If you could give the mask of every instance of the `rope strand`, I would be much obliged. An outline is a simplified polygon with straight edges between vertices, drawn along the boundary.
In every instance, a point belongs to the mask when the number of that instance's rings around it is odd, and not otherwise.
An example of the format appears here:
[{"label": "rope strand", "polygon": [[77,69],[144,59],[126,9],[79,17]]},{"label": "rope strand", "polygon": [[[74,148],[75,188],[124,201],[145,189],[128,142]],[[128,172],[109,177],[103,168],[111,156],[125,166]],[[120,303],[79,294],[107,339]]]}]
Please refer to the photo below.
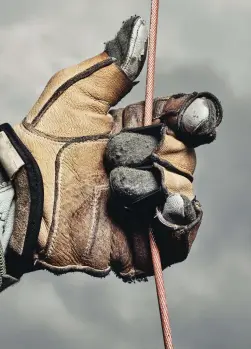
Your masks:
[{"label": "rope strand", "polygon": [[[144,125],[147,126],[152,124],[153,105],[154,93],[155,77],[156,55],[157,36],[158,22],[159,4],[159,0],[152,0],[151,13],[149,36],[148,55],[147,74],[146,85],[145,106]],[[159,308],[162,327],[163,337],[165,349],[173,349],[172,339],[169,318],[164,281],[160,256],[157,244],[156,244],[153,233],[150,228],[149,234],[150,244],[151,249],[153,266],[155,277],[156,288],[158,299]]]},{"label": "rope strand", "polygon": [[144,125],[147,126],[152,124],[153,104],[154,95],[155,79],[156,54],[157,39],[158,23],[159,4],[159,0],[152,0],[151,12],[150,25],[149,33],[148,52],[147,74],[146,83],[145,104]]},{"label": "rope strand", "polygon": [[157,244],[156,243],[152,232],[150,230],[150,244],[151,248],[153,265],[155,277],[156,288],[158,300],[160,314],[162,329],[164,344],[165,349],[173,349],[172,337],[170,324],[167,304],[166,297],[166,293],[164,283],[163,273],[162,271],[161,260]]}]

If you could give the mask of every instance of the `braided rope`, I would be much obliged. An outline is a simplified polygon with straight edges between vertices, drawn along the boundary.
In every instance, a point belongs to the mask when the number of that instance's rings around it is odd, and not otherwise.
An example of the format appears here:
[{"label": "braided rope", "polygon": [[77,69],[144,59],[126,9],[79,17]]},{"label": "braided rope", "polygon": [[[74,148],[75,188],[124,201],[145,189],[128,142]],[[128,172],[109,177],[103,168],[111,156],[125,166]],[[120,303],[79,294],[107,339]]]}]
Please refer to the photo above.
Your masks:
[{"label": "braided rope", "polygon": [[166,297],[166,293],[164,283],[163,273],[162,271],[161,260],[157,244],[156,243],[152,232],[150,230],[150,244],[151,248],[153,265],[155,277],[156,288],[158,299],[159,308],[162,327],[163,336],[164,344],[165,349],[173,349],[172,337],[170,324],[167,304]]},{"label": "braided rope", "polygon": [[[159,4],[159,0],[152,0],[151,12],[151,16],[149,36],[148,57],[146,86],[145,105],[144,125],[146,126],[151,125],[152,121],[155,78],[156,54],[158,20]],[[149,234],[152,257],[153,267],[155,276],[156,288],[158,299],[160,315],[162,327],[163,337],[165,349],[173,349],[171,330],[169,321],[169,317],[163,275],[160,255],[159,252],[158,247],[155,241],[152,231],[150,230]]]},{"label": "braided rope", "polygon": [[147,75],[146,83],[145,102],[145,107],[144,122],[145,126],[152,124],[153,104],[154,93],[155,81],[155,77],[156,55],[157,38],[158,24],[159,0],[152,0],[151,14],[149,34],[148,52]]}]

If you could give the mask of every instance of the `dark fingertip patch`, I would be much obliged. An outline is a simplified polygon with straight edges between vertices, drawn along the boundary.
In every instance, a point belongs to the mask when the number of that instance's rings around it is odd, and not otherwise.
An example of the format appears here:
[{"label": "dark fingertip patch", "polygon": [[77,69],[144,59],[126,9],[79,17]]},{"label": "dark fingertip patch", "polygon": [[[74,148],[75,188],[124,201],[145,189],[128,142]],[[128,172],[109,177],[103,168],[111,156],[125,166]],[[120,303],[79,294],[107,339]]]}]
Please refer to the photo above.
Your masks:
[{"label": "dark fingertip patch", "polygon": [[125,202],[130,205],[138,199],[158,190],[159,189],[159,185],[154,175],[149,171],[134,169],[126,167],[119,167],[111,171],[110,177],[110,182],[113,193],[118,197]]},{"label": "dark fingertip patch", "polygon": [[129,49],[130,45],[130,41],[135,24],[140,17],[136,15],[131,17],[127,20],[123,21],[122,25],[120,29],[113,40],[111,40],[105,43],[105,52],[111,57],[115,57],[117,61],[117,65],[120,66],[123,64],[127,56]]},{"label": "dark fingertip patch", "polygon": [[110,170],[118,166],[138,167],[144,164],[151,164],[151,156],[153,152],[157,147],[159,143],[158,139],[151,135],[147,135],[131,132],[122,132],[112,138],[111,138],[107,145],[105,156],[106,169]]},{"label": "dark fingertip patch", "polygon": [[184,202],[185,219],[185,221],[184,225],[192,223],[196,218],[197,217],[195,209],[192,201],[186,196],[181,194],[181,196]]},{"label": "dark fingertip patch", "polygon": [[[215,140],[217,132],[216,129],[222,121],[223,115],[223,111],[222,106],[218,98],[214,95],[208,92],[203,92],[194,94],[184,105],[181,110],[179,114],[179,126],[176,132],[177,137],[189,147],[193,147],[194,148],[204,144],[209,144]],[[181,122],[183,115],[185,111],[197,98],[206,98],[209,108],[210,113],[210,117],[197,128],[194,133],[189,133],[185,132],[182,128]]]}]

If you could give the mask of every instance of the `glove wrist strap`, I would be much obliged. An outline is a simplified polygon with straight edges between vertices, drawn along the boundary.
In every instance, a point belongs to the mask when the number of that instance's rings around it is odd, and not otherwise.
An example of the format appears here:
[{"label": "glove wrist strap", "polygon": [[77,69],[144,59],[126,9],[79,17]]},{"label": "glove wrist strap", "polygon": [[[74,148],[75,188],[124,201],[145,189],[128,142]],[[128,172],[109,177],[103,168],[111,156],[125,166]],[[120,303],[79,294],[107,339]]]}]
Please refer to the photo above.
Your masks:
[{"label": "glove wrist strap", "polygon": [[8,124],[2,124],[0,127],[0,163],[6,173],[8,178],[15,190],[15,215],[12,234],[5,254],[6,270],[6,274],[18,280],[24,273],[32,270],[34,253],[36,249],[39,231],[41,222],[43,205],[43,186],[42,177],[38,166],[32,155],[16,134],[12,127]]}]

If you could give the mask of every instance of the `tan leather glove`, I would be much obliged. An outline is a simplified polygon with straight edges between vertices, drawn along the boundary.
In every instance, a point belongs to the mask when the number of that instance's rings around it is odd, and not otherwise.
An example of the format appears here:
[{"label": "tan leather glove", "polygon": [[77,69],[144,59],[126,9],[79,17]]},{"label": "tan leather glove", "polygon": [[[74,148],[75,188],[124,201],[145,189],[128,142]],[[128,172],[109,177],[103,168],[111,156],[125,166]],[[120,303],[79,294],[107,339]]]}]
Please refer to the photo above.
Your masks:
[{"label": "tan leather glove", "polygon": [[[195,167],[195,151],[182,143],[182,136],[188,142],[194,140],[191,124],[194,118],[207,126],[201,132],[204,141],[211,141],[221,118],[220,104],[213,95],[180,95],[156,100],[152,127],[123,133],[144,136],[139,140],[127,139],[121,149],[127,159],[125,163],[113,161],[112,152],[118,148],[115,133],[119,137],[123,128],[136,128],[143,125],[143,102],[123,109],[114,110],[109,114],[110,108],[118,103],[131,89],[144,64],[147,46],[147,33],[144,21],[136,15],[125,22],[114,40],[107,43],[104,52],[75,66],[62,70],[52,77],[36,104],[22,123],[12,128],[5,124],[1,126],[0,145],[9,155],[1,161],[15,188],[16,198],[16,207],[13,231],[6,254],[7,273],[18,280],[24,273],[40,269],[46,269],[56,274],[60,274],[72,271],[81,271],[95,276],[104,277],[112,270],[125,281],[144,278],[153,274],[148,239],[148,224],[153,225],[163,260],[163,268],[186,257],[202,216],[201,208],[193,193],[192,180]],[[123,201],[119,196],[123,187],[115,185],[121,178],[120,168],[143,172],[141,185],[142,193],[136,192],[133,202]],[[212,110],[206,115],[204,109],[199,115],[190,110],[182,122],[183,115],[196,97],[201,97],[204,102],[210,100]],[[180,201],[180,196],[183,200],[180,207],[181,214],[173,212],[172,199]],[[146,143],[145,152],[137,152],[138,142]],[[114,183],[111,179],[117,169],[119,170]],[[122,170],[122,177],[131,179],[136,177],[124,175]],[[110,190],[110,184],[116,186],[115,190]],[[152,200],[145,200],[150,192]],[[197,131],[197,140],[202,138]],[[188,207],[189,215],[183,208]],[[131,160],[135,155],[139,160]],[[171,193],[183,195],[175,197]],[[138,198],[140,203],[134,206]],[[175,223],[175,214],[178,218]]]},{"label": "tan leather glove", "polygon": [[[125,242],[121,243],[125,235],[129,245],[133,262],[130,261],[130,271],[139,276],[153,274],[147,231],[151,226],[160,250],[163,268],[186,259],[196,235],[202,219],[202,210],[199,202],[195,197],[192,184],[196,163],[196,157],[194,148],[202,144],[212,142],[216,136],[216,128],[222,120],[222,111],[220,103],[215,96],[207,92],[201,93],[194,93],[188,94],[181,94],[155,99],[153,113],[153,126],[143,127],[144,107],[144,102],[137,103],[118,110],[112,110],[111,113],[122,131],[110,138],[105,155],[105,164],[110,177],[111,193],[109,203],[111,216],[126,234],[119,235],[120,247],[125,246]],[[122,262],[118,257],[118,265]],[[127,275],[123,274],[124,280]]]}]

